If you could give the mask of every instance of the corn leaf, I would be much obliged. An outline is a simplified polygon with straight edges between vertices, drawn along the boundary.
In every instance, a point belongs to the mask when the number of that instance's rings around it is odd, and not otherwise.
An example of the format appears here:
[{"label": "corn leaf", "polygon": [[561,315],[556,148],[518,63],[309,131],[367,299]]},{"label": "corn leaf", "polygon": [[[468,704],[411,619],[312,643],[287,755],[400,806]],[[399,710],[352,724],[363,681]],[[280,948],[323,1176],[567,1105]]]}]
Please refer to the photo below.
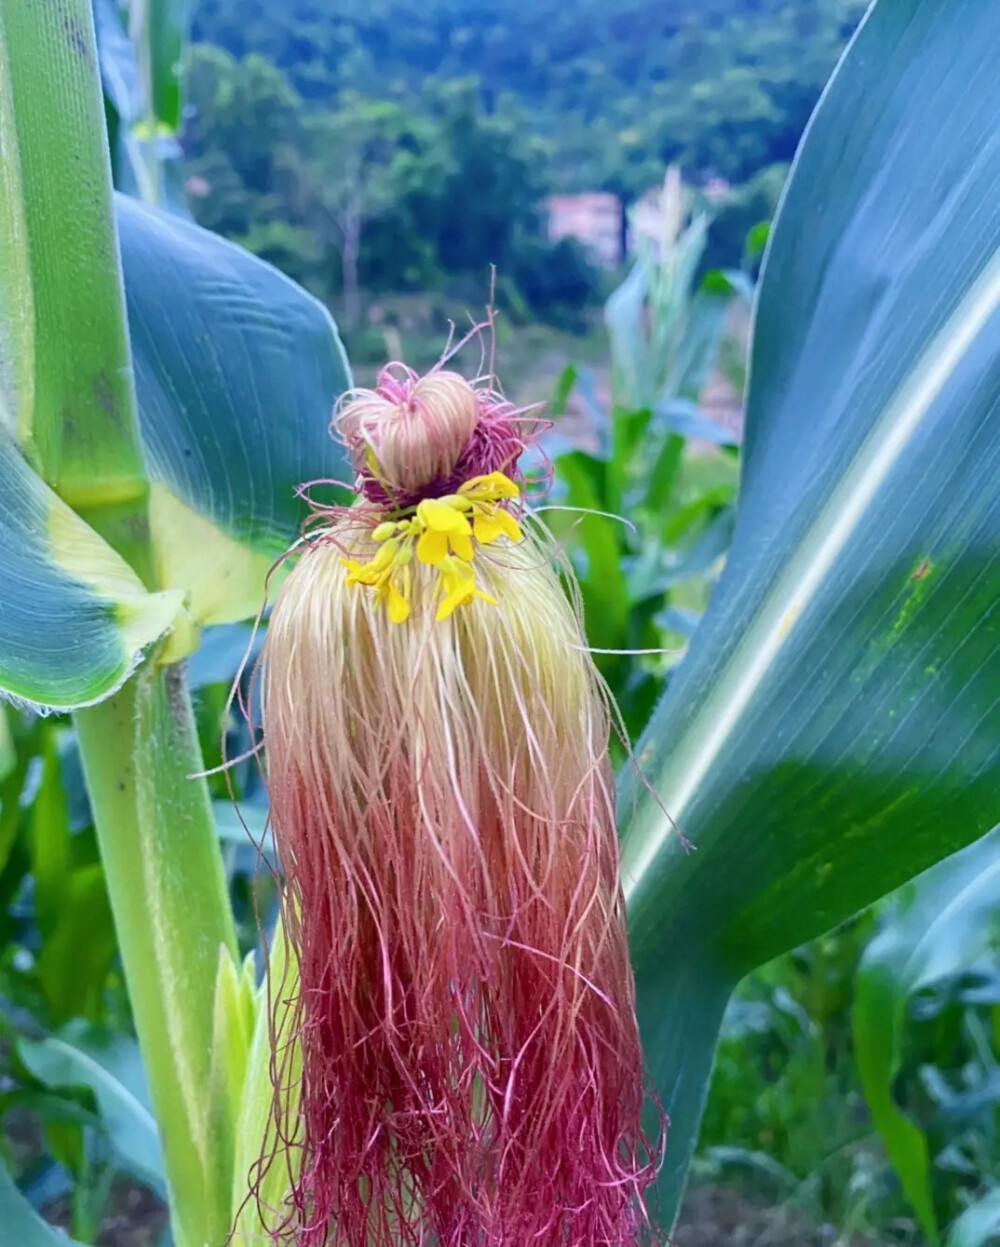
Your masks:
[{"label": "corn leaf", "polygon": [[876,0],[811,121],[770,240],[757,307],[740,498],[732,549],[709,610],[636,751],[652,790],[626,775],[621,794],[623,868],[647,1057],[672,1123],[660,1199],[665,1218],[672,1216],[696,1134],[722,1012],[733,985],[751,968],[812,937],[988,831],[1000,818],[1000,143],[994,52],[1000,41],[1000,9],[971,0]]},{"label": "corn leaf", "polygon": [[3,1242],[15,1244],[19,1247],[83,1247],[64,1233],[42,1220],[19,1190],[2,1163],[0,1163],[0,1225],[3,1231]]},{"label": "corn leaf", "polygon": [[234,1181],[234,1158],[241,1145],[237,1135],[252,1035],[255,1029],[257,998],[254,957],[252,951],[239,967],[226,948],[220,950],[213,1011],[212,1062],[207,1094],[212,1139],[215,1153],[213,1168],[218,1182],[230,1188]]},{"label": "corn leaf", "polygon": [[930,1147],[925,1133],[898,1105],[892,1093],[901,1062],[907,1003],[912,996],[966,970],[993,943],[1000,917],[1000,831],[995,831],[936,866],[906,886],[888,912],[881,931],[866,948],[858,972],[852,1014],[854,1049],[870,1115],[929,1242],[940,1241],[931,1195]]},{"label": "corn leaf", "polygon": [[995,1242],[1000,1231],[1000,1188],[994,1188],[989,1193],[966,1209],[955,1221],[950,1228],[947,1241],[947,1247],[982,1247],[986,1244]]},{"label": "corn leaf", "polygon": [[180,588],[189,596],[189,611],[198,624],[231,622],[254,615],[262,604],[265,576],[273,561],[295,540],[307,509],[295,493],[298,484],[319,478],[349,479],[343,457],[328,431],[333,402],[350,384],[346,361],[333,323],[324,307],[270,266],[195,225],[119,195],[117,209],[141,428],[151,485],[150,515],[155,560],[161,585]]},{"label": "corn leaf", "polygon": [[24,0],[10,0],[0,11],[0,283],[0,694],[61,709],[90,703],[118,688],[146,649],[166,632],[179,613],[180,594],[147,595],[142,578],[149,572],[146,518],[147,484],[129,363],[122,292],[103,133],[103,109],[95,73],[96,47],[89,6],[81,0],[56,0],[40,9]]},{"label": "corn leaf", "polygon": [[161,125],[175,132],[180,124],[181,108],[180,75],[183,47],[194,0],[148,0],[144,6],[134,6],[141,15],[142,29],[138,33],[146,67],[147,87],[154,116]]},{"label": "corn leaf", "polygon": [[23,459],[8,436],[0,433],[0,695],[42,706],[66,709],[94,703],[120,687],[146,650],[169,629],[181,608],[181,595],[176,592],[149,594],[127,564],[45,485]]},{"label": "corn leaf", "polygon": [[94,1096],[102,1120],[122,1168],[164,1195],[163,1163],[156,1123],[150,1109],[140,1053],[134,1039],[77,1021],[68,1025],[58,1034],[34,1042],[23,1038],[18,1044],[18,1053],[26,1068],[45,1086],[55,1091],[86,1087]]},{"label": "corn leaf", "polygon": [[[280,1224],[287,1211],[285,1204],[299,1158],[298,1150],[294,1147],[283,1157],[276,1140],[272,1083],[274,1059],[272,1041],[280,1051],[287,1041],[292,1014],[288,1007],[279,1010],[276,1036],[272,1036],[272,1019],[268,982],[258,988],[240,1107],[235,1133],[236,1146],[231,1207],[234,1238],[238,1241],[251,1241],[263,1231],[259,1209],[268,1209],[271,1223]],[[287,1000],[294,994],[297,965],[289,963],[283,929],[279,924],[269,954],[269,984]],[[284,1085],[289,1091],[288,1120],[295,1121],[295,1089],[301,1076],[300,1049],[296,1043],[283,1072]],[[250,1179],[259,1181],[256,1192],[250,1190]]]},{"label": "corn leaf", "polygon": [[0,786],[17,766],[18,756],[13,734],[10,724],[10,711],[0,702]]},{"label": "corn leaf", "polygon": [[142,0],[122,9],[117,0],[93,0],[111,155],[115,186],[143,200],[186,215],[180,168],[181,151],[175,137],[181,118],[180,66],[186,28],[190,17],[191,0]]}]

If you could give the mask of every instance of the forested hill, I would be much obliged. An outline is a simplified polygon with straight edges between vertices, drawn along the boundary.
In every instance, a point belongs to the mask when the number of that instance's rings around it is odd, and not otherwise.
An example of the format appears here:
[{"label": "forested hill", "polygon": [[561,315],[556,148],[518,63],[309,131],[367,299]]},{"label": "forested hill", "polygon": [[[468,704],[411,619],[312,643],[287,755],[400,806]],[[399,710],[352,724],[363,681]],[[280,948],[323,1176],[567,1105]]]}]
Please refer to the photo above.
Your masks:
[{"label": "forested hill", "polygon": [[692,172],[716,173],[738,183],[772,163],[788,161],[825,80],[865,7],[864,0],[197,0],[194,37],[223,47],[239,58],[255,52],[280,67],[303,100],[330,107],[345,89],[370,98],[393,98],[419,108],[429,79],[477,78],[486,111],[509,100],[525,111],[535,134],[549,140],[551,184],[567,189],[609,188],[633,195],[657,180],[666,161],[679,160]]}]

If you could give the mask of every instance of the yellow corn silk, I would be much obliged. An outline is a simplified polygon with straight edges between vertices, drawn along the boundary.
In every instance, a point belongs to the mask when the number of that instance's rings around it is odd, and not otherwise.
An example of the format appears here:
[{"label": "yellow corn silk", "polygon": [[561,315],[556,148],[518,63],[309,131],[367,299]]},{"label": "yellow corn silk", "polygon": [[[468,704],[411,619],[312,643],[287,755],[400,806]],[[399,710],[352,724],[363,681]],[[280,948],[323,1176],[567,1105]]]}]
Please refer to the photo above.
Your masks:
[{"label": "yellow corn silk", "polygon": [[342,561],[348,572],[347,583],[372,587],[385,606],[390,620],[398,624],[408,619],[411,609],[411,559],[437,569],[440,598],[435,615],[438,621],[448,618],[456,608],[477,598],[495,605],[496,600],[477,588],[473,560],[476,547],[490,545],[503,536],[514,543],[522,538],[520,526],[503,504],[520,496],[519,486],[499,471],[467,480],[455,494],[421,500],[412,515],[379,523],[371,536],[380,547],[372,559],[364,563],[346,557]]}]

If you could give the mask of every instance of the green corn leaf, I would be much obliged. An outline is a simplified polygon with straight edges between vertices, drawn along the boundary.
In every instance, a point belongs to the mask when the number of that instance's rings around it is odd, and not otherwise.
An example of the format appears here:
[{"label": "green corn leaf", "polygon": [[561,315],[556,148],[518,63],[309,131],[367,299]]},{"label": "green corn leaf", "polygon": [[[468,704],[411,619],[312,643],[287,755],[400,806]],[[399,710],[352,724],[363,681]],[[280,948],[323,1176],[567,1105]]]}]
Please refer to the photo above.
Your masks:
[{"label": "green corn leaf", "polygon": [[9,438],[0,432],[0,695],[47,707],[70,708],[92,704],[120,687],[145,651],[167,632],[181,609],[182,594],[175,592],[149,594],[127,564],[53,493],[27,465]]},{"label": "green corn leaf", "polygon": [[[121,560],[38,479],[7,437],[0,435],[0,692],[26,701],[64,709],[92,703],[119,687],[142,653],[177,621],[183,595],[195,623],[220,623],[254,616],[262,604],[265,578],[275,559],[294,541],[307,509],[294,492],[300,483],[317,478],[347,479],[345,459],[327,432],[332,404],[351,383],[336,330],[323,307],[269,266],[198,227],[121,197],[117,201],[142,434],[150,479],[150,520],[155,567],[163,585],[178,591],[149,596]],[[190,628],[178,630],[178,644],[186,645]],[[16,397],[17,381],[11,376],[9,393]]]},{"label": "green corn leaf", "polygon": [[604,519],[586,515],[585,511],[601,511],[605,504],[607,463],[580,450],[558,457],[557,473],[565,488],[565,501],[568,506],[580,509],[580,514],[554,515],[553,531],[567,535],[573,530],[586,560],[586,567],[580,577],[582,601],[590,639],[595,646],[607,648],[621,646],[627,621],[628,601],[626,581],[621,565],[618,535],[613,526]]},{"label": "green corn leaf", "polygon": [[38,1041],[20,1040],[17,1051],[25,1066],[39,1081],[52,1090],[86,1088],[94,1094],[102,1121],[123,1168],[162,1194],[164,1190],[163,1164],[156,1124],[148,1105],[148,1096],[138,1047],[133,1039],[78,1022],[69,1024],[60,1033]]},{"label": "green corn leaf", "polygon": [[262,605],[264,580],[273,561],[295,540],[307,509],[294,492],[299,484],[319,478],[349,479],[344,457],[328,432],[333,402],[351,385],[347,365],[333,322],[322,306],[270,266],[197,226],[120,196],[117,205],[140,420],[151,484],[150,516],[155,561],[161,585],[180,588],[189,596],[188,610],[197,623],[231,622],[255,615]]},{"label": "green corn leaf", "polygon": [[100,1012],[107,976],[116,952],[115,932],[101,865],[97,862],[74,863],[70,816],[60,757],[60,729],[53,724],[43,726],[38,784],[26,815],[29,837],[34,907],[40,942],[36,955],[37,973],[50,1021],[59,1022],[82,1016],[95,1016]]},{"label": "green corn leaf", "polygon": [[63,908],[56,926],[46,938],[37,960],[38,977],[54,1019],[59,1020],[76,1015],[92,1017],[99,1013],[104,1000],[108,972],[116,959],[117,945],[112,915],[110,911],[104,873],[98,862],[68,870],[61,891]]},{"label": "green corn leaf", "polygon": [[751,968],[817,934],[989,830],[1000,818],[1000,201],[1000,144],[992,139],[1000,122],[994,51],[1000,41],[1000,9],[971,0],[876,0],[810,123],[770,240],[757,308],[739,509],[728,563],[692,646],[636,750],[651,789],[626,774],[621,793],[623,868],[647,1057],[672,1123],[660,1204],[671,1218],[696,1135],[721,1016],[733,985]]},{"label": "green corn leaf", "polygon": [[[270,980],[258,989],[240,1110],[235,1132],[236,1146],[231,1210],[234,1240],[251,1242],[264,1235],[257,1206],[272,1210],[272,1219],[280,1223],[283,1206],[291,1186],[289,1166],[298,1164],[298,1153],[294,1146],[284,1156],[276,1146],[273,1117],[271,1018],[268,999],[291,999],[295,994],[297,967],[288,963],[288,950],[280,924],[270,951],[268,975]],[[284,1074],[288,1088],[295,1088],[301,1076],[300,1049],[296,1043]],[[291,1016],[285,1009],[277,1019],[276,1050],[286,1046]],[[294,1122],[294,1105],[293,1097],[288,1106]],[[251,1190],[251,1182],[256,1182],[255,1192]]]},{"label": "green corn leaf", "polygon": [[[162,583],[178,591],[149,595],[123,562],[41,482],[6,436],[0,440],[0,692],[25,701],[64,709],[94,703],[119,687],[142,653],[177,621],[183,596],[196,623],[223,622],[254,616],[262,604],[265,578],[273,562],[295,539],[306,509],[295,493],[297,484],[316,477],[346,478],[345,460],[327,432],[332,404],[350,383],[343,352],[329,316],[320,305],[269,266],[199,228],[120,197],[118,207],[142,434],[150,478],[150,521],[155,564]],[[16,400],[18,379],[2,372],[7,353],[0,350],[0,384]],[[184,645],[191,629],[181,629],[177,639]]]},{"label": "green corn leaf", "polygon": [[[35,330],[27,222],[23,198],[20,161],[8,157],[0,161],[0,430],[14,437],[21,423],[29,422],[34,402],[34,338]],[[16,152],[18,139],[14,118],[13,86],[11,80],[7,44],[0,24],[0,149]]]},{"label": "green corn leaf", "polygon": [[158,123],[171,131],[176,131],[180,123],[181,109],[180,76],[183,48],[194,0],[148,0],[144,6],[135,6],[143,15],[143,28],[138,34],[146,69],[147,87],[154,115]]},{"label": "green corn leaf", "polygon": [[871,1117],[929,1241],[936,1244],[939,1235],[931,1197],[929,1144],[922,1130],[896,1105],[892,1088],[900,1067],[907,1003],[911,996],[968,968],[992,944],[1000,917],[1000,831],[996,831],[942,862],[905,887],[887,914],[883,928],[867,947],[858,970],[852,1020],[855,1055]]},{"label": "green corn leaf", "polygon": [[127,126],[138,125],[149,131],[148,137],[176,133],[181,119],[181,65],[185,39],[193,7],[192,0],[144,0],[130,5],[123,14],[116,0],[94,0],[95,21],[101,58],[102,80],[106,97],[120,122]]},{"label": "green corn leaf", "polygon": [[0,786],[14,770],[17,764],[17,750],[11,726],[10,715],[11,711],[0,702]]},{"label": "green corn leaf", "polygon": [[160,188],[157,175],[160,163],[157,157],[158,140],[143,141],[135,132],[136,123],[141,121],[146,107],[138,58],[126,28],[126,17],[115,0],[93,0],[93,7],[107,126],[107,137],[115,186],[150,202],[158,202]]},{"label": "green corn leaf", "polygon": [[[110,113],[112,125],[128,127],[142,114],[144,104],[141,77],[136,50],[128,36],[125,17],[116,0],[93,0],[95,30],[100,63],[101,79],[106,108]],[[109,132],[113,152],[115,135]]]},{"label": "green corn leaf", "polygon": [[235,1155],[238,1149],[237,1131],[257,1008],[253,953],[249,954],[240,968],[227,949],[220,948],[214,1000],[211,1068],[208,1089],[210,1132],[216,1153],[213,1169],[219,1183],[227,1189],[233,1185]]},{"label": "green corn leaf", "polygon": [[[122,278],[111,214],[93,25],[85,0],[56,0],[37,18],[28,0],[10,0],[0,20],[0,142],[6,154],[0,174],[0,677],[0,692],[59,709],[90,704],[117,688],[145,650],[179,620],[177,596],[143,599],[138,580],[180,590],[192,608],[186,626],[175,630],[169,659],[192,648],[195,623],[245,618],[261,608],[266,571],[295,537],[305,509],[293,490],[304,479],[345,474],[341,457],[326,433],[331,405],[350,382],[336,333],[325,310],[271,268],[206,233],[123,200],[119,208],[134,369],[142,410],[140,437],[123,319],[94,312],[121,304]],[[134,578],[29,471],[29,466],[138,570]],[[94,171],[80,187],[77,169]],[[153,479],[147,518],[147,470]]]},{"label": "green corn leaf", "polygon": [[178,130],[181,114],[180,72],[184,38],[192,7],[191,0],[143,0],[122,11],[116,0],[93,0],[101,73],[108,124],[108,137],[116,186],[149,203],[155,203],[186,215],[179,173],[179,146],[166,143]]},{"label": "green corn leaf", "polygon": [[20,1192],[4,1166],[0,1162],[0,1227],[3,1233],[2,1243],[17,1244],[17,1247],[84,1247],[61,1231],[43,1221],[34,1210],[29,1202]]}]

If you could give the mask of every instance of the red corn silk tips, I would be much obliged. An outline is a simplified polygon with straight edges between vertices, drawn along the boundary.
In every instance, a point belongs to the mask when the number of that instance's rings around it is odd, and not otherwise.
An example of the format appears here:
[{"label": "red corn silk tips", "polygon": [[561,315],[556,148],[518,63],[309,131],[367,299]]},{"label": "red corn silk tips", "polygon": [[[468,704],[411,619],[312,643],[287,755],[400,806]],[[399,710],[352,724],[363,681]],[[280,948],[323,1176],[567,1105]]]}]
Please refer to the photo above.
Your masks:
[{"label": "red corn silk tips", "polygon": [[275,1113],[282,1139],[295,1138],[294,1182],[285,1207],[261,1210],[273,1236],[310,1246],[383,1247],[393,1244],[571,1247],[636,1244],[645,1226],[642,1195],[657,1171],[658,1146],[642,1134],[643,1077],[621,900],[608,743],[611,710],[583,642],[578,613],[561,588],[550,543],[522,508],[516,460],[527,439],[518,412],[491,393],[441,369],[423,378],[396,368],[383,374],[377,390],[349,395],[335,422],[357,464],[359,504],[314,527],[274,606],[264,654],[263,704],[272,825],[285,876],[283,922],[299,970],[291,1032],[302,1077],[288,1088],[289,1047],[275,1054]]}]

